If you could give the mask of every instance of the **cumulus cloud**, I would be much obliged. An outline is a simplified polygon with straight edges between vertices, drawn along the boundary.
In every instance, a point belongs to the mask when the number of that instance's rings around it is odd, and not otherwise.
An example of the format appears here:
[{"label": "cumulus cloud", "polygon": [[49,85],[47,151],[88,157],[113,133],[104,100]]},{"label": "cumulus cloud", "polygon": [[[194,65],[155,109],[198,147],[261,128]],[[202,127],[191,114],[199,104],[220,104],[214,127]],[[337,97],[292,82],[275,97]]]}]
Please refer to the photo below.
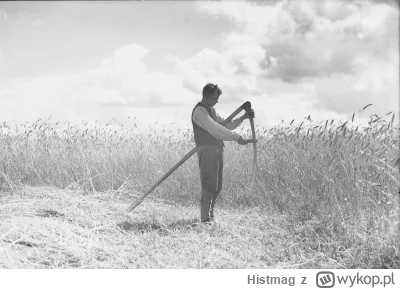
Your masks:
[{"label": "cumulus cloud", "polygon": [[[264,120],[269,123],[272,118],[277,119],[279,115],[314,113],[319,117],[326,115],[341,117],[351,114],[368,103],[374,103],[380,114],[398,107],[398,46],[399,40],[398,21],[399,11],[397,7],[384,2],[380,3],[367,1],[288,1],[284,0],[274,3],[260,4],[242,1],[198,2],[197,6],[200,11],[207,14],[231,19],[235,26],[232,31],[222,37],[222,50],[215,53],[215,62],[225,61],[237,74],[247,71],[254,77],[250,91],[259,92],[252,95],[252,101],[269,112]],[[243,46],[257,47],[254,51],[264,52],[260,55],[256,53],[250,58],[252,62],[247,59],[248,55],[240,55],[237,62],[228,57],[230,50]],[[198,72],[191,58],[178,64],[187,71],[193,71],[186,78],[195,77]],[[224,72],[227,83],[236,84],[240,83],[233,73]],[[252,63],[244,68],[240,67],[240,63]],[[270,110],[271,104],[275,105],[277,109]]]},{"label": "cumulus cloud", "polygon": [[354,61],[357,72],[353,76],[339,75],[332,77],[326,77],[315,83],[315,107],[326,110],[330,109],[341,113],[352,111],[356,112],[363,104],[373,103],[377,113],[382,115],[398,107],[399,84],[398,65],[398,60],[390,64],[379,58],[358,57]]},{"label": "cumulus cloud", "polygon": [[7,21],[8,19],[8,14],[6,9],[4,8],[0,8],[0,21]]},{"label": "cumulus cloud", "polygon": [[373,4],[366,1],[280,1],[275,4],[257,4],[253,2],[230,1],[226,2],[200,2],[196,4],[200,12],[221,17],[229,17],[234,25],[232,31],[223,36],[218,50],[205,47],[187,58],[171,54],[166,57],[173,66],[173,72],[169,74],[158,71],[150,71],[146,64],[146,57],[152,57],[147,48],[137,44],[126,45],[117,50],[94,69],[68,75],[35,78],[29,81],[14,81],[12,91],[0,92],[0,113],[2,117],[14,119],[38,118],[44,112],[70,119],[86,118],[107,121],[117,113],[122,118],[134,115],[147,122],[168,121],[188,125],[190,117],[191,108],[200,97],[203,86],[208,82],[217,83],[223,90],[221,101],[218,105],[219,114],[227,115],[238,105],[247,100],[252,102],[257,111],[257,124],[266,126],[273,125],[283,119],[302,118],[312,113],[314,119],[345,118],[368,103],[373,103],[380,113],[385,113],[397,106],[398,86],[398,8],[383,3]]},{"label": "cumulus cloud", "polygon": [[40,19],[36,19],[32,22],[32,26],[36,28],[42,27],[46,25],[46,22],[44,20]]},{"label": "cumulus cloud", "polygon": [[184,104],[190,103],[190,98],[191,94],[184,88],[179,78],[173,76],[163,72],[153,71],[149,71],[144,63],[143,59],[149,51],[142,46],[134,44],[125,46],[117,50],[114,54],[111,60],[105,61],[101,70],[97,70],[100,74],[102,86],[111,89],[119,89],[121,96],[112,103],[117,104],[140,107],[140,106],[151,107],[169,106],[173,105],[178,106]]},{"label": "cumulus cloud", "polygon": [[[14,80],[13,89],[7,91],[7,95],[12,95],[12,98],[0,99],[0,113],[3,117],[18,120],[27,119],[32,120],[44,114],[51,114],[64,119],[68,118],[77,119],[81,118],[97,119],[101,121],[109,121],[116,107],[125,112],[121,116],[128,116],[133,112],[143,113],[143,109],[148,112],[142,114],[143,118],[153,119],[159,115],[159,108],[169,108],[171,117],[175,114],[170,108],[184,105],[193,104],[193,99],[199,96],[194,94],[184,87],[179,78],[162,72],[149,71],[143,61],[148,51],[144,46],[133,44],[121,47],[109,58],[105,60],[98,68],[68,75],[37,77],[30,80]],[[168,118],[168,113],[164,119],[173,119],[173,117]]]},{"label": "cumulus cloud", "polygon": [[[315,109],[313,98],[310,98],[308,90],[313,89],[304,85],[304,87],[298,88],[298,92],[288,94],[286,93],[282,93],[277,97],[273,97],[267,96],[255,99],[252,103],[256,110],[256,122],[258,126],[270,127],[279,123],[283,120],[285,125],[288,125],[294,119],[294,125],[298,124],[304,120],[304,118],[310,115],[312,120],[341,119],[346,119],[347,117],[346,113],[333,111],[331,110],[327,111],[322,109]],[[286,111],[286,113],[282,113],[282,111]]]},{"label": "cumulus cloud", "polygon": [[[331,74],[340,73],[352,74],[354,71],[349,61],[360,53],[376,53],[379,57],[388,59],[388,48],[383,44],[394,43],[398,37],[398,10],[387,4],[372,4],[366,1],[355,2],[341,1],[281,1],[274,5],[258,5],[254,3],[240,2],[227,2],[197,3],[200,10],[213,15],[225,16],[233,20],[237,26],[234,33],[227,35],[224,40],[226,47],[242,44],[258,44],[266,50],[265,56],[261,61],[261,65],[266,68],[265,74],[269,77],[279,77],[286,81],[298,81],[305,77],[316,76],[326,76]],[[277,65],[271,66],[270,59],[271,55],[275,59]]]},{"label": "cumulus cloud", "polygon": [[209,82],[216,83],[222,88],[224,95],[224,103],[230,103],[243,101],[252,95],[260,95],[260,91],[256,88],[257,77],[262,74],[263,69],[260,65],[260,60],[264,57],[265,51],[261,46],[253,44],[242,44],[220,52],[207,48],[200,51],[193,56],[187,59],[181,59],[178,57],[169,55],[168,59],[174,63],[176,77],[182,80],[183,86],[187,88],[198,95],[201,94],[201,90],[204,85]]}]

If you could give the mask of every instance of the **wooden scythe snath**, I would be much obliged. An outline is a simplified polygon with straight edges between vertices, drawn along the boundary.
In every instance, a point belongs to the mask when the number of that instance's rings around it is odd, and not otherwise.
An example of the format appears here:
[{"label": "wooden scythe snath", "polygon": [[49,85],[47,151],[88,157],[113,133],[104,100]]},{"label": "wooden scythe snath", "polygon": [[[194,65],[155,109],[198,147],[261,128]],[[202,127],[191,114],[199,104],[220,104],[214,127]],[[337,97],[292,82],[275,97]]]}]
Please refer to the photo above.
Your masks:
[{"label": "wooden scythe snath", "polygon": [[[145,193],[137,200],[128,207],[126,211],[129,212],[136,208],[148,195],[152,192],[170,175],[188,159],[197,151],[197,146],[188,153],[174,166],[158,181]],[[253,171],[252,182],[250,187],[250,191],[252,191],[255,182],[256,172],[257,161],[256,142],[256,137],[253,118],[249,117],[252,133],[252,139],[247,141],[253,143],[254,156],[253,161]],[[223,127],[230,122],[233,118],[243,110],[246,103],[244,103],[229,116],[222,124]],[[249,109],[251,108],[251,104],[248,108]]]},{"label": "wooden scythe snath", "polygon": [[[257,169],[257,153],[256,136],[254,122],[253,118],[249,116],[250,125],[251,125],[253,149],[253,162],[252,179],[250,187],[249,192],[252,192],[253,191],[256,177]],[[251,108],[250,106],[249,110]]]}]

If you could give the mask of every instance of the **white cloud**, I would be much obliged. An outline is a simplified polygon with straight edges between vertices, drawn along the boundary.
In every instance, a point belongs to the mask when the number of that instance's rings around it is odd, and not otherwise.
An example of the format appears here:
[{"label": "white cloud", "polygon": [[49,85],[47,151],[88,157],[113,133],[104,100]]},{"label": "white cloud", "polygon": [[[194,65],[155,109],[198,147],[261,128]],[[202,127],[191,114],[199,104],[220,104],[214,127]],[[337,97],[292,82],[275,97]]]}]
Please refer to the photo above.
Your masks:
[{"label": "white cloud", "polygon": [[[224,61],[233,67],[243,63],[254,77],[252,86],[248,83],[244,84],[242,94],[247,96],[265,112],[265,121],[271,123],[272,119],[285,118],[294,114],[312,114],[322,118],[328,115],[339,117],[350,115],[368,103],[374,103],[376,108],[382,113],[398,108],[397,100],[399,91],[398,76],[398,42],[399,38],[398,23],[399,11],[397,7],[382,3],[374,3],[366,1],[288,1],[284,0],[275,4],[259,5],[253,2],[236,1],[216,2],[198,2],[197,7],[201,12],[220,17],[226,17],[232,20],[235,25],[234,30],[223,36],[221,51],[215,52],[218,56],[213,63]],[[262,53],[251,56],[239,54],[237,62],[226,56],[235,48],[247,46],[259,47]],[[194,71],[186,77],[196,77],[197,68],[193,63],[192,59],[182,60],[179,65],[187,71]],[[238,85],[242,79],[226,72],[224,78],[228,87]],[[304,89],[303,85],[307,85],[310,89]],[[258,92],[252,95],[249,91]],[[217,75],[221,77],[221,70]]]},{"label": "white cloud", "polygon": [[114,53],[111,64],[111,68],[113,73],[117,76],[122,78],[127,77],[131,75],[140,75],[146,73],[146,65],[141,62],[141,61],[148,51],[147,49],[140,45],[133,44],[131,45],[126,45],[120,48]]},{"label": "white cloud", "polygon": [[[282,120],[300,119],[310,114],[317,120],[329,118],[345,118],[368,103],[373,103],[382,114],[396,106],[398,92],[398,27],[392,23],[397,22],[398,10],[383,4],[375,5],[365,2],[323,1],[282,1],[274,5],[258,5],[252,2],[229,1],[225,2],[201,2],[196,4],[201,12],[231,18],[235,26],[233,30],[221,38],[221,50],[214,50],[206,47],[188,58],[168,54],[167,58],[174,66],[173,73],[168,74],[160,71],[150,71],[146,65],[150,52],[139,44],[126,45],[117,50],[97,68],[73,74],[48,77],[38,77],[28,81],[14,81],[14,90],[0,93],[0,114],[3,119],[35,119],[46,113],[73,119],[88,118],[106,122],[114,116],[125,119],[129,116],[136,116],[146,123],[163,122],[173,122],[190,125],[191,107],[200,99],[203,86],[208,82],[217,83],[223,91],[217,110],[225,116],[247,99],[252,102],[257,114],[257,124],[265,126],[277,124]],[[375,17],[377,11],[384,16]]]},{"label": "white cloud", "polygon": [[241,102],[246,100],[253,95],[260,95],[260,91],[256,88],[257,77],[261,75],[262,69],[260,62],[264,57],[265,51],[260,45],[252,44],[245,44],[232,47],[221,52],[217,52],[208,48],[204,49],[188,59],[183,60],[175,56],[170,56],[167,58],[174,63],[176,75],[182,80],[184,86],[191,90],[194,93],[201,95],[201,90],[204,85],[209,82],[215,83],[219,85],[223,91],[225,103]]},{"label": "white cloud", "polygon": [[[116,116],[125,118],[125,122],[131,113],[141,115],[145,123],[158,118],[163,122],[174,120],[178,122],[186,117],[190,119],[179,107],[187,105],[193,105],[199,96],[184,87],[179,77],[156,71],[148,71],[143,61],[148,51],[145,47],[135,44],[121,47],[108,59],[104,60],[100,67],[79,73],[46,77],[37,77],[30,80],[14,80],[12,90],[0,92],[0,114],[3,120],[33,120],[48,114],[60,119],[96,119],[104,123]],[[165,115],[160,115],[160,111],[164,111]]]},{"label": "white cloud", "polygon": [[294,125],[298,124],[304,120],[304,118],[310,115],[312,120],[320,121],[330,119],[347,119],[347,114],[333,111],[327,111],[320,109],[315,109],[314,104],[314,100],[309,96],[307,92],[296,92],[298,93],[283,94],[279,94],[279,96],[273,97],[266,96],[253,100],[252,104],[255,108],[256,112],[256,121],[257,125],[261,125],[266,127],[270,127],[279,124],[283,119],[286,126],[295,118]]},{"label": "white cloud", "polygon": [[46,22],[44,20],[40,19],[36,19],[32,22],[32,26],[36,28],[42,27],[46,25]]},{"label": "white cloud", "polygon": [[398,107],[399,84],[398,65],[398,58],[394,62],[390,64],[383,60],[376,58],[360,57],[355,60],[356,64],[356,72],[352,75],[338,75],[334,77],[327,77],[322,79],[316,83],[316,106],[326,110],[330,109],[340,112],[355,112],[361,107],[369,103],[373,103],[379,114],[384,114]]},{"label": "white cloud", "polygon": [[0,21],[7,21],[8,19],[8,14],[6,9],[4,8],[0,8]]},{"label": "white cloud", "polygon": [[288,71],[287,81],[301,78],[304,72],[305,76],[332,73],[342,70],[346,73],[351,73],[346,64],[357,52],[379,53],[381,57],[387,57],[388,50],[382,43],[398,41],[398,10],[386,4],[372,4],[366,1],[355,2],[339,1],[300,1],[281,1],[274,5],[258,5],[254,3],[240,2],[199,2],[198,7],[202,11],[212,15],[225,16],[233,20],[237,26],[233,32],[228,34],[224,40],[224,47],[226,48],[241,44],[257,44],[267,49],[267,55],[270,55],[270,49],[276,58],[281,58],[281,64],[285,66],[290,65],[291,69],[298,72],[294,75],[287,70],[281,71],[280,67],[276,68],[278,77],[284,77]]}]

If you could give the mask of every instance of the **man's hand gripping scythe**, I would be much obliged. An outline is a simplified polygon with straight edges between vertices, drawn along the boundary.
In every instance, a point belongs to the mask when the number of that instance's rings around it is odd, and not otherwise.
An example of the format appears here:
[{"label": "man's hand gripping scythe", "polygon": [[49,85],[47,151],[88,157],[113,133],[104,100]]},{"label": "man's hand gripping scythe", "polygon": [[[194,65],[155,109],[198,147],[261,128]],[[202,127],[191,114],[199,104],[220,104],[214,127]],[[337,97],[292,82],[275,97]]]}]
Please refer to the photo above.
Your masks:
[{"label": "man's hand gripping scythe", "polygon": [[254,123],[254,112],[251,108],[251,103],[247,101],[242,106],[244,110],[245,110],[250,122],[252,134],[252,139],[246,140],[246,143],[253,143],[253,166],[252,181],[250,186],[249,189],[250,193],[253,190],[255,182],[257,169],[257,148],[256,143],[257,143],[255,130]]}]

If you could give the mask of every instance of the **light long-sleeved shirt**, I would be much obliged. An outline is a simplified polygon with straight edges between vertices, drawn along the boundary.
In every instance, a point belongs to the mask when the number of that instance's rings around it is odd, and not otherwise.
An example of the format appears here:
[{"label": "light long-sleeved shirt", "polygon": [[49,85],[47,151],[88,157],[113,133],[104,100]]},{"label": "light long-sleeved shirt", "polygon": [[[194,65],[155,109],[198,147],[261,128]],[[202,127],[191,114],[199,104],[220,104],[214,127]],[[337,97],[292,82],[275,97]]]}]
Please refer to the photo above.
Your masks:
[{"label": "light long-sleeved shirt", "polygon": [[193,113],[193,121],[199,126],[210,133],[214,137],[223,141],[236,141],[240,139],[240,135],[236,133],[231,131],[238,127],[241,124],[242,120],[241,118],[237,118],[229,122],[229,123],[224,126],[220,125],[226,120],[218,115],[213,107],[211,107],[211,112],[215,119],[215,121],[211,118],[207,109],[201,106],[197,106]]}]

